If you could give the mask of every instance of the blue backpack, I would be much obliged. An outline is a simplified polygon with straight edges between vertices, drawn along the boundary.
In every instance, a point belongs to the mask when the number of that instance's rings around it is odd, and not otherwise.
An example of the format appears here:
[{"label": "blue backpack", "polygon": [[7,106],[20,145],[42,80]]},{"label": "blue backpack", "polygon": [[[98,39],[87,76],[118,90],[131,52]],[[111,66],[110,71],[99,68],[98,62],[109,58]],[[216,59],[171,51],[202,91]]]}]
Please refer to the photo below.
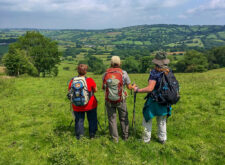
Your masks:
[{"label": "blue backpack", "polygon": [[73,81],[71,85],[71,88],[69,92],[69,98],[74,105],[78,106],[82,106],[86,105],[89,101],[92,94],[92,92],[89,92],[87,87],[86,78],[84,77],[75,77],[74,76]]}]

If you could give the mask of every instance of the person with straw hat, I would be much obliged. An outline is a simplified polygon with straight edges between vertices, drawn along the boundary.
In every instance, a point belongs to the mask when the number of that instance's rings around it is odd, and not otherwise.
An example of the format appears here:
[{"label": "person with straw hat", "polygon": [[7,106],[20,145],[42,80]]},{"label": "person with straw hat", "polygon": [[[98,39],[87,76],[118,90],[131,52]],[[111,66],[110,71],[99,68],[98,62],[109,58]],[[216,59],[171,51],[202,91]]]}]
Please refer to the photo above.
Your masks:
[{"label": "person with straw hat", "polygon": [[149,93],[145,105],[143,109],[143,116],[144,114],[143,123],[144,128],[143,141],[146,143],[150,142],[151,138],[152,124],[152,119],[155,115],[156,116],[158,128],[158,134],[159,142],[163,144],[166,142],[167,138],[166,124],[167,116],[171,114],[171,108],[168,109],[167,105],[162,105],[152,99],[149,94],[153,91],[158,89],[159,88],[161,79],[163,74],[167,74],[171,71],[168,67],[168,63],[169,65],[170,61],[166,56],[166,52],[157,52],[154,59],[151,61],[155,64],[155,68],[150,72],[150,75],[148,81],[148,86],[144,88],[140,89],[137,87],[134,88],[134,92],[139,93]]},{"label": "person with straw hat", "polygon": [[111,59],[111,67],[107,70],[103,76],[103,88],[105,91],[105,104],[108,116],[109,130],[110,134],[112,138],[117,143],[119,139],[117,127],[116,110],[118,110],[120,123],[121,124],[122,132],[122,138],[125,140],[129,139],[128,138],[128,133],[129,127],[128,114],[126,102],[126,98],[127,94],[125,90],[125,85],[128,89],[132,90],[135,86],[135,84],[131,86],[131,82],[127,72],[121,69],[121,62],[120,57],[114,55]]}]

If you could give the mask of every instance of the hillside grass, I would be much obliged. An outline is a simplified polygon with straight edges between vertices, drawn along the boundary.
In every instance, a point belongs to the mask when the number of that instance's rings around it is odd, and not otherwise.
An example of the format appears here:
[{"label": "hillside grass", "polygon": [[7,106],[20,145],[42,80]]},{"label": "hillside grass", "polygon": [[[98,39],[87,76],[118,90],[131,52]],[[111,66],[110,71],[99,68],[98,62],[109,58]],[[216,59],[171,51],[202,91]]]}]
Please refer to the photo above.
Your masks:
[{"label": "hillside grass", "polygon": [[[0,164],[6,165],[9,164],[33,164],[85,164],[125,164],[123,165],[138,164],[224,164],[225,160],[225,79],[225,69],[212,70],[204,73],[184,74],[176,74],[181,86],[181,100],[177,105],[173,106],[172,115],[168,120],[167,126],[168,136],[168,142],[164,145],[160,144],[157,139],[157,134],[156,119],[153,120],[153,129],[151,142],[148,144],[143,143],[141,139],[142,131],[142,110],[144,103],[144,98],[145,94],[138,94],[136,106],[136,125],[137,135],[133,134],[131,126],[133,103],[133,96],[129,95],[127,101],[130,124],[130,138],[126,142],[120,139],[118,144],[113,143],[110,139],[108,129],[104,132],[99,128],[96,139],[90,140],[88,137],[88,128],[86,119],[85,121],[85,137],[78,141],[74,136],[74,126],[69,129],[69,124],[72,118],[70,110],[70,104],[66,97],[67,91],[67,83],[72,77],[76,75],[75,69],[75,65],[69,63],[60,65],[59,77],[35,78],[25,76],[18,78],[5,79],[0,76],[0,109],[1,113],[0,118]],[[96,81],[99,90],[96,94],[98,101],[98,119],[102,128],[105,129],[104,100],[104,94],[101,88],[101,75],[87,74]],[[148,74],[129,74],[132,81],[136,82],[140,88],[147,85]],[[70,66],[70,70],[68,71],[61,69],[66,66]]]}]

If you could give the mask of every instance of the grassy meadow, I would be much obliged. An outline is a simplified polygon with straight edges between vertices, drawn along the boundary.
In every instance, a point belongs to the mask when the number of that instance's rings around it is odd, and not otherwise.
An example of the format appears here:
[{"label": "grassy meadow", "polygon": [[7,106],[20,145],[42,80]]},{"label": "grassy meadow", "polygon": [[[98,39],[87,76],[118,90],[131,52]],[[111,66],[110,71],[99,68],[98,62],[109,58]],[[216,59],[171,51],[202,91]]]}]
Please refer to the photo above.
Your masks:
[{"label": "grassy meadow", "polygon": [[[130,138],[126,142],[120,139],[118,144],[113,143],[110,139],[108,130],[103,131],[99,128],[96,139],[90,140],[88,137],[88,131],[87,120],[85,120],[85,137],[78,141],[74,136],[74,124],[70,129],[69,125],[72,118],[70,110],[70,104],[66,97],[67,91],[67,83],[72,77],[76,75],[74,64],[64,63],[59,66],[60,71],[58,77],[36,78],[26,76],[22,76],[18,78],[8,78],[1,72],[0,77],[0,164],[5,165],[21,164],[25,165],[54,164],[73,164],[88,165],[92,164],[96,165],[109,164],[127,165],[168,164],[224,164],[225,160],[225,74],[225,69],[212,70],[204,73],[197,73],[175,74],[181,85],[181,100],[177,105],[173,106],[172,115],[168,120],[167,126],[168,140],[164,146],[157,141],[157,134],[156,119],[153,120],[153,129],[151,142],[148,144],[143,143],[141,139],[142,131],[142,110],[144,103],[145,94],[138,94],[136,106],[136,135],[133,134],[131,126],[133,106],[133,96],[129,95],[127,99],[128,109],[130,124]],[[99,90],[96,94],[98,101],[98,119],[102,128],[105,129],[104,100],[104,94],[101,88],[101,75],[94,75],[88,72],[88,76],[93,78],[96,82]],[[148,74],[130,74],[130,78],[141,88],[147,85]],[[62,70],[66,66],[70,67],[70,70]],[[118,122],[119,130],[120,126]]]}]

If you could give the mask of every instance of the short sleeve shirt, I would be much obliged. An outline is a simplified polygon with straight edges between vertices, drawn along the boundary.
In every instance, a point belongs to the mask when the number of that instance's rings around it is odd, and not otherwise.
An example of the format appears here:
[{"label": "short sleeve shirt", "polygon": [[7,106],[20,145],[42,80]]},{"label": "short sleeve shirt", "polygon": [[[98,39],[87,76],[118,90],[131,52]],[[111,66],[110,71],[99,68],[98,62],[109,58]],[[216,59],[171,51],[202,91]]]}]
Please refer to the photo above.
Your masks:
[{"label": "short sleeve shirt", "polygon": [[[129,77],[127,72],[123,70],[122,69],[123,77],[123,85],[126,86],[124,85],[128,85],[132,82],[131,81]],[[102,78],[102,80],[104,80],[105,74],[107,73],[105,73]]]},{"label": "short sleeve shirt", "polygon": [[155,80],[156,82],[156,84],[154,90],[157,90],[159,88],[161,79],[162,77],[163,72],[159,72],[154,69],[150,72],[150,75],[148,80]]},{"label": "short sleeve shirt", "polygon": [[[76,106],[73,104],[72,103],[73,110],[78,112],[87,111],[94,109],[97,107],[97,101],[94,95],[92,96],[91,97],[87,105],[83,106]],[[86,78],[86,81],[88,89],[89,92],[93,91],[96,87],[96,85],[95,81],[91,78]],[[69,84],[68,90],[70,90],[73,80],[74,79],[72,79]]]},{"label": "short sleeve shirt", "polygon": [[128,85],[132,82],[131,81],[126,71],[122,70],[123,74],[123,85]]}]

